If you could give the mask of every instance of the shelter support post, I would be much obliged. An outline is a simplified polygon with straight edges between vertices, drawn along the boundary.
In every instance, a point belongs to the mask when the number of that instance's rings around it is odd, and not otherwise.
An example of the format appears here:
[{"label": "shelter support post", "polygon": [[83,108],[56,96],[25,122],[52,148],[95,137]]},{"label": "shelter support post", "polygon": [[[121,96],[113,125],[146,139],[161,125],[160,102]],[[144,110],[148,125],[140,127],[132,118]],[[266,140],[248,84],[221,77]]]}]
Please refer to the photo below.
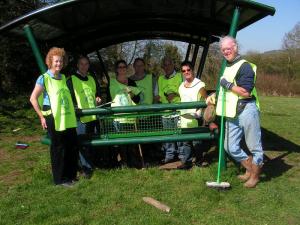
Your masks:
[{"label": "shelter support post", "polygon": [[[221,118],[220,131],[219,151],[220,151],[221,162],[219,166],[220,166],[222,170],[226,169],[226,164],[224,148],[223,144],[224,136],[224,125],[225,123],[223,115]],[[240,10],[239,7],[235,7],[235,10],[234,10],[231,24],[229,34],[229,36],[231,36],[235,38],[237,33],[238,23],[240,14]],[[217,95],[219,94],[220,86],[220,78],[223,74],[226,66],[226,60],[223,58],[220,72],[218,78],[217,91]],[[224,93],[223,98],[225,102],[225,92],[222,93]]]},{"label": "shelter support post", "polygon": [[195,44],[194,53],[193,51],[192,61],[191,62],[194,67],[195,65],[196,59],[198,54],[199,48],[199,44]]},{"label": "shelter support post", "polygon": [[211,41],[211,36],[207,37],[205,44],[203,48],[203,49],[199,65],[197,71],[197,78],[199,78],[200,80],[203,70],[204,66],[208,52],[210,43]]},{"label": "shelter support post", "polygon": [[186,53],[185,60],[186,61],[190,60],[189,59],[190,52],[191,50],[191,45],[193,44],[189,43],[188,46]]},{"label": "shelter support post", "polygon": [[41,73],[45,73],[47,70],[46,66],[41,55],[40,51],[38,47],[33,33],[29,25],[25,25],[24,27],[24,31],[30,45],[32,49],[33,53],[35,57]]},{"label": "shelter support post", "polygon": [[103,60],[99,51],[98,49],[96,52],[98,59],[100,63],[101,68],[105,76],[109,83],[109,77],[105,66]]},{"label": "shelter support post", "polygon": [[[101,69],[103,72],[108,83],[107,82],[107,87],[111,86],[110,85],[110,78],[108,74],[104,63],[100,53],[98,49],[96,52],[100,65]],[[111,97],[110,95],[109,88],[107,88],[106,91],[107,98],[106,100],[107,102],[111,101]]]}]

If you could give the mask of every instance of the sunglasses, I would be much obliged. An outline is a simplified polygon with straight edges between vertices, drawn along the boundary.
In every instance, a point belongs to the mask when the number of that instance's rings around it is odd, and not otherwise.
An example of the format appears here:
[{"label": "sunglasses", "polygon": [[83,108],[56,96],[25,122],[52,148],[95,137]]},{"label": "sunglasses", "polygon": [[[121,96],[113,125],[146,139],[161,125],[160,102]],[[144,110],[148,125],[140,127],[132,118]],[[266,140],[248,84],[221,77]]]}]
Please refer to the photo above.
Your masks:
[{"label": "sunglasses", "polygon": [[192,70],[190,69],[186,69],[188,70],[182,70],[181,69],[182,73],[189,72]]}]

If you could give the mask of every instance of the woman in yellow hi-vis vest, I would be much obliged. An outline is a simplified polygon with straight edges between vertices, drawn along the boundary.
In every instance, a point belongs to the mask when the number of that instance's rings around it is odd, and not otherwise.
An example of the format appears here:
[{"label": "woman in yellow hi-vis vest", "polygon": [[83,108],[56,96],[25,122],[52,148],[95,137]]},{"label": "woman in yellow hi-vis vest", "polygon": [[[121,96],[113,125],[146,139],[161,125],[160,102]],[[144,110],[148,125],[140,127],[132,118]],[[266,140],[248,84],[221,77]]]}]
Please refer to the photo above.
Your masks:
[{"label": "woman in yellow hi-vis vest", "polygon": [[[40,119],[42,127],[47,130],[51,140],[50,152],[53,178],[56,185],[61,185],[67,187],[71,187],[75,182],[77,174],[78,150],[77,146],[76,119],[74,108],[69,90],[66,84],[66,77],[59,72],[67,62],[67,58],[64,49],[53,47],[49,51],[46,57],[46,63],[48,67],[48,71],[44,74],[39,76],[34,89],[31,95],[30,100],[34,108]],[[38,99],[41,94],[43,94],[43,105],[39,107]]]},{"label": "woman in yellow hi-vis vest", "polygon": [[[193,67],[192,63],[188,61],[184,61],[181,65],[181,71],[184,77],[184,80],[180,86],[179,91],[181,102],[193,102],[206,99],[207,95],[205,87],[205,83],[200,80],[201,79],[196,78],[193,71]],[[176,168],[181,169],[190,169],[192,166],[192,149],[194,148],[196,154],[199,161],[203,162],[204,160],[203,156],[203,152],[200,145],[200,141],[196,140],[195,141],[191,141],[177,142],[178,148],[178,156],[183,163]],[[181,110],[181,114],[180,125],[181,128],[193,128],[198,127],[198,120],[195,118],[186,118],[185,115],[196,115],[196,109],[185,109]]]},{"label": "woman in yellow hi-vis vest", "polygon": [[[263,163],[263,151],[261,141],[261,134],[258,99],[255,87],[256,75],[256,66],[242,59],[238,52],[238,46],[236,40],[231,37],[227,36],[221,39],[220,45],[221,51],[224,57],[227,61],[227,65],[220,81],[221,89],[218,98],[216,113],[219,115],[223,114],[226,118],[226,124],[224,148],[236,161],[240,162],[242,166],[246,168],[246,173],[238,177],[245,182],[244,186],[249,188],[251,187],[255,187],[259,181],[259,177]],[[251,153],[251,155],[247,155],[240,145],[240,141],[244,135],[247,146]],[[225,105],[225,111],[222,110],[222,101]],[[223,99],[223,92],[224,90],[226,99]]]},{"label": "woman in yellow hi-vis vest", "polygon": [[[128,106],[137,104],[140,100],[139,93],[140,95],[141,90],[139,89],[134,81],[128,79],[127,74],[127,63],[123,60],[118,60],[115,64],[115,68],[116,76],[115,78],[111,78],[110,83],[110,94],[113,102],[111,105],[112,107],[117,106]],[[139,156],[138,150],[136,145],[119,145],[115,151],[115,157],[119,153],[121,157],[121,166],[124,166],[140,168],[141,166],[141,160],[138,160]],[[123,118],[121,117],[114,119],[113,124],[115,131],[119,132],[123,130],[132,130],[136,129],[136,119],[132,118]]]}]

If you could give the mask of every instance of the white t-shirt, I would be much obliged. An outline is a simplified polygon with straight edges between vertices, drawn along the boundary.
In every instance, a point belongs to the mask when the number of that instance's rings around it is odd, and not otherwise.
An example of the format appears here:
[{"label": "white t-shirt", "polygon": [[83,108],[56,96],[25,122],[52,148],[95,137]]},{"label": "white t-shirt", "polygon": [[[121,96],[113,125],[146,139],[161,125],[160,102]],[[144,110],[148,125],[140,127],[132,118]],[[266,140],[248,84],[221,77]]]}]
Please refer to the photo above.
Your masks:
[{"label": "white t-shirt", "polygon": [[[186,81],[182,82],[182,83],[179,88],[179,92],[181,100],[181,102],[190,102],[199,101],[201,96],[199,94],[200,89],[205,87],[205,83],[200,80],[201,79],[195,78],[194,79],[189,87],[185,87],[185,85]],[[189,128],[198,126],[198,123],[196,119],[189,119],[182,117],[181,118],[180,125],[182,128],[186,128],[189,127]],[[191,114],[195,113],[196,110],[194,109],[185,109],[181,110],[181,115],[186,114]]]}]

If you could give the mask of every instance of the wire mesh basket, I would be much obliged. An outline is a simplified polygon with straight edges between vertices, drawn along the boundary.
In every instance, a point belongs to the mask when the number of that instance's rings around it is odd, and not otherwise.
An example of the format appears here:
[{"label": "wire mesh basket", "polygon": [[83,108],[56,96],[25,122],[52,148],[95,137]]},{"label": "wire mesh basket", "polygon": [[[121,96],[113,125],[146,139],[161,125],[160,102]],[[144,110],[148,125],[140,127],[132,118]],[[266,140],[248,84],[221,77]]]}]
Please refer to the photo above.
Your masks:
[{"label": "wire mesh basket", "polygon": [[144,112],[142,113],[121,113],[117,114],[98,117],[100,122],[100,137],[105,139],[118,138],[143,137],[161,135],[180,134],[181,132],[180,126],[177,125],[180,121],[180,111],[163,111],[165,112],[151,113]]}]

